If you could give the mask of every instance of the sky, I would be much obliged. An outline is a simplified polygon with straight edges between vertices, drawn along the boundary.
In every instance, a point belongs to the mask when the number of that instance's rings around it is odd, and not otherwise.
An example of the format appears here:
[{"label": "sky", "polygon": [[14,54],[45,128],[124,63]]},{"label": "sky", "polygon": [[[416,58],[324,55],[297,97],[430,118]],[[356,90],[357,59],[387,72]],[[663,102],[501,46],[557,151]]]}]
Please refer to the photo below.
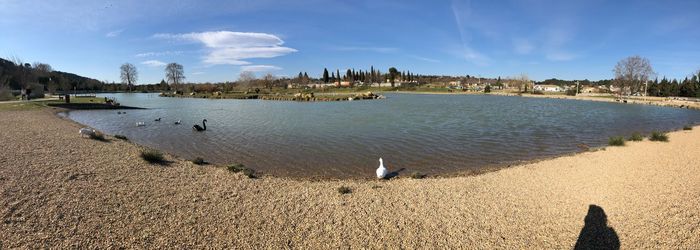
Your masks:
[{"label": "sky", "polygon": [[139,84],[155,83],[164,78],[165,64],[175,62],[183,65],[188,82],[213,82],[236,81],[241,71],[253,71],[259,76],[269,73],[279,76],[295,76],[301,71],[320,78],[324,67],[331,71],[374,67],[385,72],[390,67],[422,74],[494,77],[508,77],[525,73],[535,80],[554,78],[599,80],[613,78],[612,69],[619,60],[635,55],[649,58],[658,77],[683,78],[700,69],[700,1],[649,0],[621,1],[595,0],[547,1],[543,0],[483,1],[455,0],[297,0],[293,1],[249,0],[210,1],[160,0],[85,1],[75,0],[39,1],[35,0],[0,0],[0,58],[17,57],[28,63],[41,62],[50,64],[54,69],[110,82],[120,82],[119,66],[130,62],[139,69]]}]

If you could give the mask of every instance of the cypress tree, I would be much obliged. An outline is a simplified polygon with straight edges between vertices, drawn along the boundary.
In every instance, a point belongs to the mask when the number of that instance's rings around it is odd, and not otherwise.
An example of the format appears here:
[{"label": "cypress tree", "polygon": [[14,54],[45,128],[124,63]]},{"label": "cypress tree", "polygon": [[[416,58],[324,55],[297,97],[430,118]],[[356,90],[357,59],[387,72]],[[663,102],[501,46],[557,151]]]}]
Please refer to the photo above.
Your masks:
[{"label": "cypress tree", "polygon": [[324,83],[328,83],[329,81],[329,74],[327,68],[324,68],[323,75],[323,79]]}]

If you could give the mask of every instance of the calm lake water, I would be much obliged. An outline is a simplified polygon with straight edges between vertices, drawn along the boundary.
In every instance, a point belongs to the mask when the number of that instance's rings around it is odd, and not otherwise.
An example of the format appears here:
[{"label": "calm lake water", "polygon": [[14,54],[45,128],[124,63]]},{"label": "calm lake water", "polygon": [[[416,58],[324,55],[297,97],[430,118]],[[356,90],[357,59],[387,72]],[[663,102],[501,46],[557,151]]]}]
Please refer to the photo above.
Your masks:
[{"label": "calm lake water", "polygon": [[[241,163],[267,174],[298,177],[372,177],[378,164],[378,158],[382,156],[389,170],[405,168],[400,174],[406,175],[414,171],[431,174],[447,174],[478,169],[488,166],[508,164],[580,151],[577,145],[583,143],[592,146],[606,145],[609,136],[631,134],[635,132],[647,133],[653,130],[674,130],[700,121],[700,112],[691,110],[650,106],[569,100],[473,95],[435,95],[387,94],[388,99],[347,102],[295,102],[248,100],[218,100],[159,97],[155,94],[104,94],[125,105],[149,108],[145,110],[129,110],[120,115],[111,110],[87,111],[71,111],[66,114],[69,118],[109,134],[124,134],[132,141],[178,155],[188,159],[199,157],[218,164]],[[202,119],[208,119],[207,132],[192,131],[192,124],[201,124]],[[137,127],[136,122],[145,122],[147,126]],[[182,125],[174,125],[176,120],[182,120]],[[162,122],[153,121],[162,116]]]}]

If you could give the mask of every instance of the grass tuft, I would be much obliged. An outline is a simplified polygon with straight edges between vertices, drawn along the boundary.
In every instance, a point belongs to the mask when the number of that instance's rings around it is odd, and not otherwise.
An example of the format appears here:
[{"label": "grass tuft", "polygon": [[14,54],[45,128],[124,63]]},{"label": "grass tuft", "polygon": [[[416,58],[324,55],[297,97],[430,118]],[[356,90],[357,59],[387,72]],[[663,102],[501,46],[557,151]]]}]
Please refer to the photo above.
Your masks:
[{"label": "grass tuft", "polygon": [[128,138],[126,136],[122,135],[115,135],[114,137],[121,140],[128,141]]},{"label": "grass tuft", "polygon": [[142,159],[152,164],[160,164],[164,162],[164,158],[163,154],[159,151],[151,149],[147,149],[143,151],[142,151],[140,155]]},{"label": "grass tuft", "polygon": [[694,128],[692,126],[688,125],[687,125],[683,127],[683,130],[691,130]]},{"label": "grass tuft", "polygon": [[194,158],[191,162],[197,165],[202,165],[206,164],[205,160],[201,157],[198,157]]},{"label": "grass tuft", "polygon": [[620,136],[612,136],[614,137],[610,137],[609,140],[608,145],[613,146],[623,146],[625,145],[625,141],[624,137]]},{"label": "grass tuft", "polygon": [[102,142],[108,141],[104,136],[104,135],[98,132],[97,132],[90,134],[89,138],[95,140],[100,141],[104,141]]},{"label": "grass tuft", "polygon": [[650,137],[650,140],[653,141],[659,141],[666,142],[668,141],[668,137],[665,133],[657,131],[653,131]]},{"label": "grass tuft", "polygon": [[642,141],[644,138],[644,136],[637,132],[636,132],[632,134],[629,138],[630,141]]},{"label": "grass tuft", "polygon": [[419,172],[415,172],[411,173],[410,177],[413,179],[422,179],[426,177],[428,175],[424,174],[423,174]]},{"label": "grass tuft", "polygon": [[242,164],[238,163],[239,164],[234,164],[227,166],[227,169],[232,172],[236,173],[240,172],[242,173],[246,176],[252,179],[257,178],[257,176],[256,172],[252,169],[246,167]]},{"label": "grass tuft", "polygon": [[352,192],[351,188],[350,188],[346,186],[342,186],[338,188],[337,189],[338,193],[342,195],[343,194],[348,194],[352,193]]}]

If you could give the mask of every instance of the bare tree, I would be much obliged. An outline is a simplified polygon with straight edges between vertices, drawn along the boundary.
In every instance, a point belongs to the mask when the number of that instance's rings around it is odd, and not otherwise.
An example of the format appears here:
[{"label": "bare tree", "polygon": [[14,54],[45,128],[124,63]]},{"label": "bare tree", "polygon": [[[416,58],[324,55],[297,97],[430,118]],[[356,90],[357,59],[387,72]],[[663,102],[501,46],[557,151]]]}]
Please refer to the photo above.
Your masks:
[{"label": "bare tree", "polygon": [[276,77],[270,73],[265,74],[262,79],[263,81],[264,87],[270,89],[268,90],[272,90],[272,88],[276,79]]},{"label": "bare tree", "polygon": [[184,69],[182,65],[175,63],[170,63],[165,67],[166,77],[167,81],[177,90],[179,90],[179,86],[185,78],[184,73]]},{"label": "bare tree", "polygon": [[52,68],[49,64],[44,63],[36,62],[33,64],[33,68],[39,73],[43,75],[46,75],[54,70]]},{"label": "bare tree", "polygon": [[528,90],[533,90],[534,88],[533,84],[529,77],[526,73],[523,73],[519,75],[512,78],[512,84],[518,88],[518,92],[528,92]]},{"label": "bare tree", "polygon": [[247,87],[251,86],[253,82],[256,78],[254,73],[250,71],[241,71],[239,75],[238,82],[240,86],[244,86]]},{"label": "bare tree", "polygon": [[642,91],[646,92],[646,84],[649,79],[654,73],[653,69],[648,59],[636,55],[634,56],[628,57],[618,62],[613,71],[615,75],[615,79],[613,83],[620,89],[619,92],[620,96],[624,93],[632,94],[639,93]]},{"label": "bare tree", "polygon": [[121,77],[122,83],[127,84],[128,90],[131,91],[131,89],[132,85],[136,84],[137,79],[138,77],[138,73],[136,68],[133,64],[129,63],[124,63],[126,64],[121,65],[120,69],[121,71]]}]

